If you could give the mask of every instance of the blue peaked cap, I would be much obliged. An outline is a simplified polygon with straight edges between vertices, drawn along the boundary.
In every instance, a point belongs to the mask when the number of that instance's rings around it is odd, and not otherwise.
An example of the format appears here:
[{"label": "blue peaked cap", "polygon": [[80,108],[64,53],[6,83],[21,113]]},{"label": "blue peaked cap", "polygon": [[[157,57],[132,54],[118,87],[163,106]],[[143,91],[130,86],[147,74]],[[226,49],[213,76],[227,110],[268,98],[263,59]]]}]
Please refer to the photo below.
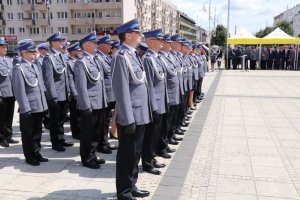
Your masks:
[{"label": "blue peaked cap", "polygon": [[96,33],[97,32],[93,31],[87,35],[80,40],[79,42],[81,45],[86,42],[91,41],[96,41],[97,40],[96,37]]},{"label": "blue peaked cap", "polygon": [[5,41],[4,37],[0,37],[0,45],[7,45],[6,41]]},{"label": "blue peaked cap", "polygon": [[32,42],[23,43],[25,44],[20,45],[18,49],[20,52],[23,51],[27,50],[28,51],[36,51],[36,46],[35,48],[34,42],[30,41]]},{"label": "blue peaked cap", "polygon": [[162,29],[155,29],[157,30],[153,30],[148,32],[144,32],[143,34],[145,38],[149,38],[153,37],[155,38],[164,39],[162,33]]},{"label": "blue peaked cap", "polygon": [[122,44],[118,41],[115,41],[111,44],[112,48],[117,48],[118,49],[121,45]]},{"label": "blue peaked cap", "polygon": [[114,42],[111,40],[111,36],[109,35],[107,35],[97,40],[97,44],[108,43],[106,44],[111,44]]},{"label": "blue peaked cap", "polygon": [[118,35],[124,33],[129,32],[127,31],[132,31],[141,32],[141,30],[138,24],[138,23],[137,19],[133,19],[133,20],[127,22],[120,26],[116,28],[116,31]]},{"label": "blue peaked cap", "polygon": [[18,40],[17,45],[20,46],[26,43],[34,41],[31,39],[24,39],[19,41]]},{"label": "blue peaked cap", "polygon": [[79,42],[77,42],[75,43],[71,45],[70,45],[66,48],[68,52],[75,51],[76,50],[81,51],[82,50],[79,44]]},{"label": "blue peaked cap", "polygon": [[176,34],[170,37],[170,39],[174,42],[181,42],[183,40],[180,36],[180,34]]},{"label": "blue peaked cap", "polygon": [[51,42],[61,40],[63,39],[61,34],[62,33],[59,32],[55,33],[49,37],[47,39],[48,42]]},{"label": "blue peaked cap", "polygon": [[48,50],[49,48],[49,43],[47,42],[39,44],[37,46],[38,49],[44,49]]},{"label": "blue peaked cap", "polygon": [[163,34],[164,41],[169,43],[172,42],[171,38],[169,34],[165,34],[164,36]]}]

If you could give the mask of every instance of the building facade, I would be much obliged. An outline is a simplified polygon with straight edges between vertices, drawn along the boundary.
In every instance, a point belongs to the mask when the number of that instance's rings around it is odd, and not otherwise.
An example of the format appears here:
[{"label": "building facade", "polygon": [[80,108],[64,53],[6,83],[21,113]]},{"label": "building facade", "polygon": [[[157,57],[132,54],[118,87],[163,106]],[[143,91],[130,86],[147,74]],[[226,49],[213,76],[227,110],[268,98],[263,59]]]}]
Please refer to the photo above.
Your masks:
[{"label": "building facade", "polygon": [[186,14],[179,11],[178,10],[177,21],[177,27],[178,33],[180,33],[182,37],[183,37],[189,40],[193,41],[197,41],[197,31],[196,24],[195,20],[194,20],[186,15]]},{"label": "building facade", "polygon": [[208,43],[208,31],[207,31],[201,27],[199,26],[197,26],[196,38],[197,42],[204,43]]},{"label": "building facade", "polygon": [[300,4],[298,4],[292,8],[288,9],[282,13],[274,17],[274,24],[278,23],[279,22],[284,20],[288,22],[292,25],[294,32],[294,37],[300,37]]}]

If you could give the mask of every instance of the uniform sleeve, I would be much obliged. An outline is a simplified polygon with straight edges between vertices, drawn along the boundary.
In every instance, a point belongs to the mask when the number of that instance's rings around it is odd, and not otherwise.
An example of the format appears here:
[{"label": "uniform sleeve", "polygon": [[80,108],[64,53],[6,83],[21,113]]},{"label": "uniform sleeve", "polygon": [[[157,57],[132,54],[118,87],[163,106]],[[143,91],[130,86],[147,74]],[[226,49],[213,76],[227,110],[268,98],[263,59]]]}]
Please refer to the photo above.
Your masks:
[{"label": "uniform sleeve", "polygon": [[143,61],[143,65],[145,69],[148,85],[146,86],[148,86],[150,101],[151,109],[152,111],[156,111],[158,108],[156,100],[156,96],[153,84],[154,80],[154,73],[151,60],[149,57],[145,57],[145,59]]},{"label": "uniform sleeve", "polygon": [[36,59],[34,63],[36,64],[38,69],[39,73],[41,73],[41,77],[40,75],[39,81],[41,81],[42,88],[45,93],[46,91],[46,89],[44,81],[42,74],[42,67],[39,61]]},{"label": "uniform sleeve", "polygon": [[79,104],[79,109],[84,110],[91,108],[91,105],[87,89],[87,76],[85,72],[84,66],[82,61],[76,61],[74,65],[74,66],[75,86],[77,90],[78,97],[77,100]]},{"label": "uniform sleeve", "polygon": [[20,111],[20,113],[25,113],[31,111],[31,108],[26,94],[25,87],[25,83],[24,78],[21,71],[19,67],[15,67],[13,68],[12,81],[12,85],[14,90],[14,94],[17,101],[19,105]]},{"label": "uniform sleeve", "polygon": [[49,57],[45,57],[43,61],[42,67],[42,71],[44,83],[46,90],[46,96],[47,100],[51,100],[57,98],[57,94],[55,85],[53,77],[53,67],[51,61]]},{"label": "uniform sleeve", "polygon": [[74,97],[78,95],[75,85],[74,80],[74,75],[70,65],[68,63],[67,71],[69,82],[70,91],[72,96]]},{"label": "uniform sleeve", "polygon": [[120,116],[123,125],[128,125],[134,123],[135,121],[132,108],[132,104],[130,96],[129,80],[129,76],[126,62],[124,56],[122,55],[117,54],[113,59],[112,64],[112,87],[115,97],[118,110],[117,116]]}]

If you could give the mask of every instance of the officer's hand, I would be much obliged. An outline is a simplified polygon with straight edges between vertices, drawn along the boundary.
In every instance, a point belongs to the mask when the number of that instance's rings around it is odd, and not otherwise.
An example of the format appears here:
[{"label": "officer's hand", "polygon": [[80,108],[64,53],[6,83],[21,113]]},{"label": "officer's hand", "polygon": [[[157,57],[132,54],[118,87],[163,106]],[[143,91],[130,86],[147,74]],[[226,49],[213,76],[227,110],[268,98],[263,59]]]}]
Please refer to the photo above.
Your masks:
[{"label": "officer's hand", "polygon": [[134,123],[124,126],[124,134],[131,134],[135,133],[136,127],[135,123]]},{"label": "officer's hand", "polygon": [[57,104],[57,99],[55,98],[50,100],[49,101],[49,106],[51,107],[55,107]]},{"label": "officer's hand", "polygon": [[81,114],[82,116],[87,115],[92,113],[92,109],[91,108],[87,108],[89,109],[83,110],[82,109]]},{"label": "officer's hand", "polygon": [[158,117],[159,116],[159,112],[157,110],[152,112],[153,120],[156,120]]},{"label": "officer's hand", "polygon": [[23,116],[26,117],[26,118],[31,116],[31,111],[24,113]]}]

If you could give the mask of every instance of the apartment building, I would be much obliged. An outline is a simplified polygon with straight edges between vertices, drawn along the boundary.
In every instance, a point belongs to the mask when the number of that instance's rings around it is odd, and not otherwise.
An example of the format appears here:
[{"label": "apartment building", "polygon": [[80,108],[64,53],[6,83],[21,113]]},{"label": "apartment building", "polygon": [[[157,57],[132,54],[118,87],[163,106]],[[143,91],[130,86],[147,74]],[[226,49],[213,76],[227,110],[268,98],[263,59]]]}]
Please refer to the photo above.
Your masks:
[{"label": "apartment building", "polygon": [[136,0],[4,0],[0,1],[0,35],[12,35],[16,36],[18,40],[26,38],[31,38],[35,41],[40,42],[45,41],[45,39],[55,32],[60,31],[67,40],[78,40],[91,31],[95,30],[99,36],[103,36],[105,34],[110,34],[114,37],[116,37],[115,28],[125,22],[137,17]]},{"label": "apartment building", "polygon": [[300,4],[297,4],[297,5],[285,11],[274,17],[274,24],[278,23],[279,22],[284,20],[288,22],[292,25],[294,32],[294,36],[296,37],[300,37]]},{"label": "apartment building", "polygon": [[179,11],[178,12],[177,27],[178,31],[182,36],[183,37],[189,40],[193,41],[197,41],[197,31],[196,24],[195,20],[194,20],[188,16],[186,14]]}]

